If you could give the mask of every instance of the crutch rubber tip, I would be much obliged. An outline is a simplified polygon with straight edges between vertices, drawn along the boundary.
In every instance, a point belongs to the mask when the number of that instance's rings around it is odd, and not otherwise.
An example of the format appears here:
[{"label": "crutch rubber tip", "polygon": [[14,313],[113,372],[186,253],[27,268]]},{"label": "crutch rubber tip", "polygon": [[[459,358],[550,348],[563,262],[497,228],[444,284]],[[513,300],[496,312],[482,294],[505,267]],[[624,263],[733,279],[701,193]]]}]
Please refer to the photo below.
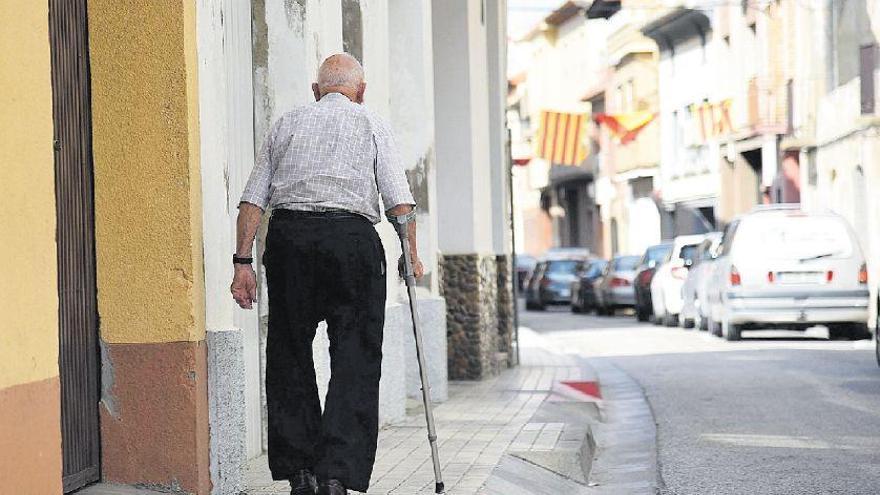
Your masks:
[{"label": "crutch rubber tip", "polygon": [[443,481],[435,484],[435,493],[437,494],[441,494],[445,493],[445,489]]}]

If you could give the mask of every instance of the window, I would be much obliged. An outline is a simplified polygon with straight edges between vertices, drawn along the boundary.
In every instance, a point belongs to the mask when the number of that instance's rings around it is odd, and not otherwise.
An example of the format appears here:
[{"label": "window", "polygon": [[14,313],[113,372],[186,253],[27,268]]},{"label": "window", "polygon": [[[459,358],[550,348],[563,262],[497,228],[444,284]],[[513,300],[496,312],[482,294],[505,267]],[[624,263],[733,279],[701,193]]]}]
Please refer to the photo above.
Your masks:
[{"label": "window", "polygon": [[630,184],[632,191],[632,196],[633,200],[649,197],[653,194],[653,177],[640,177],[631,180]]}]

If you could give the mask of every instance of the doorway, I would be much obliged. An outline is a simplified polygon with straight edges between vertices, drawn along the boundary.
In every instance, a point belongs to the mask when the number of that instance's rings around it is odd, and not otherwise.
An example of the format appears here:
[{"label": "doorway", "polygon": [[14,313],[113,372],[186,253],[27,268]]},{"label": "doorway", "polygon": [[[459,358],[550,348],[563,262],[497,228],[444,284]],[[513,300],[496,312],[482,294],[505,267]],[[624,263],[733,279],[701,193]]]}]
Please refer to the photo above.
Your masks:
[{"label": "doorway", "polygon": [[99,396],[98,329],[96,290],[93,187],[87,20],[86,0],[49,0],[49,22],[53,103],[55,180],[56,184],[57,255],[59,305],[59,366],[61,382],[61,418],[63,477],[63,488],[66,493],[98,480],[100,476],[100,445],[98,407]]}]

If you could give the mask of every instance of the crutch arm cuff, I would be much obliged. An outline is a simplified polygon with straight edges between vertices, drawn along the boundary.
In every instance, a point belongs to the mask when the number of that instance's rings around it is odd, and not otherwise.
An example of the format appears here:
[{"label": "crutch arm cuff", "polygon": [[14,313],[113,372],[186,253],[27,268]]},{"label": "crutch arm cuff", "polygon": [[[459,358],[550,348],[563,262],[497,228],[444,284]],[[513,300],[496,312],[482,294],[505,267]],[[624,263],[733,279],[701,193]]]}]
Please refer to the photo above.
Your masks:
[{"label": "crutch arm cuff", "polygon": [[386,212],[386,216],[389,221],[393,224],[400,225],[405,225],[415,220],[416,216],[416,210],[414,206],[408,213],[401,215],[395,215],[389,212]]}]

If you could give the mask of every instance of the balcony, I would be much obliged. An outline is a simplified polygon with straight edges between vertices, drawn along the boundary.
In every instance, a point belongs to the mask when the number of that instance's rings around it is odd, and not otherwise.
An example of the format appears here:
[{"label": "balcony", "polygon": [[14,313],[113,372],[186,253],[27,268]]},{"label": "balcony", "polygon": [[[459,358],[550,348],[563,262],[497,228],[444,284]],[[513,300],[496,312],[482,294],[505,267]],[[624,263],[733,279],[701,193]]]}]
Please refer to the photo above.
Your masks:
[{"label": "balcony", "polygon": [[747,117],[747,126],[753,131],[760,133],[786,134],[790,132],[792,93],[790,85],[773,81],[767,81],[757,77],[751,79],[748,84]]}]

